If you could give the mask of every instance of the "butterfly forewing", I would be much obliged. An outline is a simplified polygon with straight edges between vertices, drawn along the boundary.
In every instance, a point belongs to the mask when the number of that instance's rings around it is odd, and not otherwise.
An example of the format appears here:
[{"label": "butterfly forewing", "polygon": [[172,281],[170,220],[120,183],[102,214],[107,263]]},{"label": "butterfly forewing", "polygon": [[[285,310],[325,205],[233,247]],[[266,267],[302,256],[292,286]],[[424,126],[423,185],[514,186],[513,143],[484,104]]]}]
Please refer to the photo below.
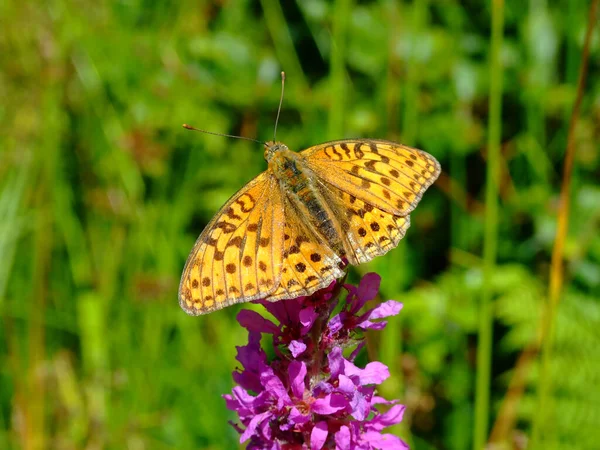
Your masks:
[{"label": "butterfly forewing", "polygon": [[430,155],[422,151],[391,142],[380,140],[343,140],[321,144],[300,152],[306,159],[308,165],[315,174],[337,188],[351,195],[392,214],[404,216],[409,214],[417,205],[426,189],[437,179],[441,170],[438,162]]},{"label": "butterfly forewing", "polygon": [[268,172],[264,172],[249,183],[231,198],[207,226],[198,239],[188,259],[183,273],[179,291],[180,304],[185,311],[193,315],[203,314],[232,304],[266,297],[278,287],[283,256],[283,234],[284,214],[280,188],[277,179]]}]

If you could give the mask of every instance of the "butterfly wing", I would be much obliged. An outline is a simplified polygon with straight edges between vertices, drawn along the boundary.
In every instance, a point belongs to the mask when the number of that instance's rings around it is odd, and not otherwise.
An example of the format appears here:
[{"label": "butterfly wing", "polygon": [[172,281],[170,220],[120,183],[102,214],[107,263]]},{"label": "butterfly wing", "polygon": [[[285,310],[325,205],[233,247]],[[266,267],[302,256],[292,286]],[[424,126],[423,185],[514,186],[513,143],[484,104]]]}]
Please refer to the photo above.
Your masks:
[{"label": "butterfly wing", "polygon": [[339,140],[318,145],[301,152],[308,165],[317,176],[333,186],[349,194],[353,198],[359,199],[394,215],[406,216],[416,207],[426,189],[436,180],[441,171],[440,165],[434,157],[425,152],[389,141],[379,140]]},{"label": "butterfly wing", "polygon": [[343,241],[345,256],[351,264],[356,265],[369,261],[375,257],[386,253],[397,246],[399,242],[404,236],[410,224],[410,219],[408,215],[404,216],[396,215],[385,210],[378,206],[374,206],[332,185],[324,182],[321,189],[323,197],[327,199],[333,214],[339,218]]},{"label": "butterfly wing", "polygon": [[315,174],[322,194],[339,220],[343,231],[346,256],[351,264],[364,263],[396,247],[410,225],[409,213],[416,207],[426,189],[437,179],[441,170],[438,162],[430,155],[422,151],[391,142],[379,140],[344,140],[325,143],[308,149],[302,152],[308,166]]},{"label": "butterfly wing", "polygon": [[344,275],[342,260],[329,245],[322,236],[315,232],[313,227],[307,222],[308,212],[302,210],[302,206],[295,203],[291,197],[285,197],[284,201],[285,209],[284,244],[283,259],[281,267],[281,278],[277,289],[265,299],[271,301],[309,295],[318,290],[327,287],[334,280]]},{"label": "butterfly wing", "polygon": [[283,236],[284,213],[281,190],[277,179],[268,171],[261,174],[232,196],[206,227],[197,240],[189,256],[184,269],[179,289],[180,306],[190,315],[199,315],[214,311],[229,305],[266,297],[278,287],[280,282],[283,253]]}]

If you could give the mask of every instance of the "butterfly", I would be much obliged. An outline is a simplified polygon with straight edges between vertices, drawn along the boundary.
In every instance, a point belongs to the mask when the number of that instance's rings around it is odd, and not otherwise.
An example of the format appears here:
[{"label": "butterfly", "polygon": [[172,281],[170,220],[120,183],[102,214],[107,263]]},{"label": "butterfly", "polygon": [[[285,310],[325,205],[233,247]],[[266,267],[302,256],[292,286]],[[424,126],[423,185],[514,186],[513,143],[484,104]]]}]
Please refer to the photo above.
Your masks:
[{"label": "butterfly", "polygon": [[280,142],[266,141],[264,155],[269,167],[231,197],[206,227],[197,240],[186,262],[179,289],[180,306],[190,315],[206,314],[233,304],[260,299],[275,301],[309,295],[343,276],[348,263],[354,265],[366,262],[393,249],[404,236],[410,224],[410,214],[420,201],[424,192],[439,176],[441,169],[437,160],[426,152],[388,141],[371,139],[349,139],[324,143],[296,153]]}]

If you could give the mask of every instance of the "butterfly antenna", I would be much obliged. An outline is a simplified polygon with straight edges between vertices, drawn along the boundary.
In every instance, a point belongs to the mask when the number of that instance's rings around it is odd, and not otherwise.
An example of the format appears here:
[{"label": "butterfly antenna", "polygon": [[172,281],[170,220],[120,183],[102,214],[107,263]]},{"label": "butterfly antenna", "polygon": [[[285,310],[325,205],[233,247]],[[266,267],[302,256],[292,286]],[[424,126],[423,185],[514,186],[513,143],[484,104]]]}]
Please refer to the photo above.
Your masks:
[{"label": "butterfly antenna", "polygon": [[224,137],[228,137],[238,139],[246,140],[258,143],[263,145],[266,143],[251,138],[233,135],[219,133],[198,129],[194,127],[187,124],[183,124],[183,127],[186,129],[208,134]]},{"label": "butterfly antenna", "polygon": [[284,93],[285,72],[281,71],[281,94],[277,114],[274,131],[274,136],[273,140],[275,143],[276,139],[276,135],[279,117],[280,115],[282,104]]}]

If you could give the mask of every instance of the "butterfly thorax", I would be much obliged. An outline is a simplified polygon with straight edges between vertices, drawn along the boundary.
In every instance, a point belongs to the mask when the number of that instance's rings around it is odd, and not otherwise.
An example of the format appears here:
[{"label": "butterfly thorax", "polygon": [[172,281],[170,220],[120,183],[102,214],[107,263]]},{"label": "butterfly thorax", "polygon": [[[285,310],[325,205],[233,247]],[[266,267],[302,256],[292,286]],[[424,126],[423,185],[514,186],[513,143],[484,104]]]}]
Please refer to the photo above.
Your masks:
[{"label": "butterfly thorax", "polygon": [[302,155],[288,149],[283,143],[268,143],[266,146],[265,155],[269,164],[269,169],[279,181],[282,190],[290,201],[288,206],[294,208],[300,213],[299,217],[306,217],[314,231],[322,236],[334,251],[342,253],[343,247],[341,236],[341,230],[336,227],[330,200],[326,196],[325,192],[320,189],[315,175]]},{"label": "butterfly thorax", "polygon": [[303,156],[288,149],[288,147],[278,142],[274,143],[270,142],[265,145],[265,158],[267,159],[269,169],[275,176],[279,180],[282,187],[286,193],[307,196],[303,201],[308,201],[312,197],[311,193],[313,190],[311,185],[314,175],[308,166]]}]

